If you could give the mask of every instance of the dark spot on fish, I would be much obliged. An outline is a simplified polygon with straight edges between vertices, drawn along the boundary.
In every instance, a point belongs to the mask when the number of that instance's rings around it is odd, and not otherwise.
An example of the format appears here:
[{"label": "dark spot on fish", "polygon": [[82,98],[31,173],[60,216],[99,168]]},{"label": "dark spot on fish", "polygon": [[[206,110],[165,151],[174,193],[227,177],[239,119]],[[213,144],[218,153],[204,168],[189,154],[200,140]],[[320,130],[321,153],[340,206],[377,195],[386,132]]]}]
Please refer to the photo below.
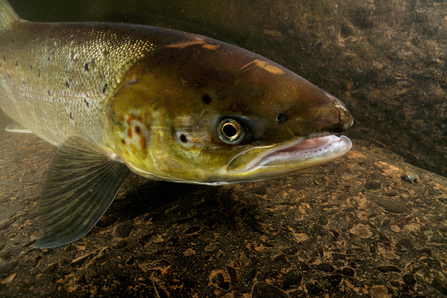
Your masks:
[{"label": "dark spot on fish", "polygon": [[11,79],[9,72],[8,74],[8,78]]},{"label": "dark spot on fish", "polygon": [[25,100],[29,100],[27,98],[27,95],[25,95]]},{"label": "dark spot on fish", "polygon": [[15,39],[12,39],[11,43],[14,43],[15,41]]},{"label": "dark spot on fish", "polygon": [[137,134],[141,134],[141,128],[138,126],[135,127],[135,131]]},{"label": "dark spot on fish", "polygon": [[89,63],[86,63],[85,66],[85,71],[89,71]]},{"label": "dark spot on fish", "polygon": [[32,70],[32,65],[30,65],[30,70]]},{"label": "dark spot on fish", "polygon": [[6,58],[4,54],[3,57],[3,61],[6,62]]},{"label": "dark spot on fish", "polygon": [[104,95],[107,91],[107,86],[108,86],[106,83],[103,89],[103,90]]},{"label": "dark spot on fish", "polygon": [[288,118],[288,116],[286,112],[283,112],[281,113],[277,116],[276,121],[281,123],[286,121]]},{"label": "dark spot on fish", "polygon": [[25,83],[25,81],[22,81],[23,86],[27,85]]},{"label": "dark spot on fish", "polygon": [[205,95],[202,97],[202,101],[205,103],[210,103],[211,101],[211,100],[210,96],[206,95]]},{"label": "dark spot on fish", "polygon": [[72,120],[74,119],[72,114],[71,111],[69,115]]},{"label": "dark spot on fish", "polygon": [[124,139],[121,139],[121,142],[124,146],[126,143]]},{"label": "dark spot on fish", "polygon": [[49,89],[48,91],[48,95],[51,96],[51,93]]},{"label": "dark spot on fish", "polygon": [[70,84],[69,81],[66,81],[66,87],[69,88],[70,88]]},{"label": "dark spot on fish", "polygon": [[124,122],[125,118],[122,116],[119,117],[120,122]]},{"label": "dark spot on fish", "polygon": [[133,135],[132,130],[130,127],[128,130],[128,137],[131,138],[132,138],[132,133]]},{"label": "dark spot on fish", "polygon": [[18,60],[16,60],[15,65],[15,67],[18,67]]},{"label": "dark spot on fish", "polygon": [[40,69],[38,69],[38,77],[41,77]]},{"label": "dark spot on fish", "polygon": [[183,134],[181,134],[180,137],[181,142],[186,143],[188,142],[186,141],[188,141],[186,136]]},{"label": "dark spot on fish", "polygon": [[51,54],[52,56],[51,52],[48,56],[48,61],[51,61]]},{"label": "dark spot on fish", "polygon": [[103,53],[104,56],[108,56],[109,55],[109,51],[108,50],[104,50]]},{"label": "dark spot on fish", "polygon": [[90,105],[89,103],[85,98],[84,101],[86,104],[88,108]]}]

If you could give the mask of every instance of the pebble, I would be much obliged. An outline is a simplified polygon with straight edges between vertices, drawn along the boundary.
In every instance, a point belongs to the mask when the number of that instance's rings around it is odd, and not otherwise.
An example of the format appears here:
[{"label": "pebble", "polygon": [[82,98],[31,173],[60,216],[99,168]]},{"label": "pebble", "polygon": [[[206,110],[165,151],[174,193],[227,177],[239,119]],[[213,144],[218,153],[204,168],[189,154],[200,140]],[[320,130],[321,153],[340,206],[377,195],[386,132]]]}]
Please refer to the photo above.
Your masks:
[{"label": "pebble", "polygon": [[363,224],[358,224],[351,228],[350,231],[351,233],[361,238],[365,239],[370,238],[373,234],[368,227]]},{"label": "pebble", "polygon": [[370,291],[371,298],[387,298],[392,296],[388,295],[388,290],[385,286],[381,285],[376,285],[371,288]]},{"label": "pebble", "polygon": [[190,256],[196,254],[196,252],[191,248],[189,248],[183,252],[183,255],[186,256]]}]

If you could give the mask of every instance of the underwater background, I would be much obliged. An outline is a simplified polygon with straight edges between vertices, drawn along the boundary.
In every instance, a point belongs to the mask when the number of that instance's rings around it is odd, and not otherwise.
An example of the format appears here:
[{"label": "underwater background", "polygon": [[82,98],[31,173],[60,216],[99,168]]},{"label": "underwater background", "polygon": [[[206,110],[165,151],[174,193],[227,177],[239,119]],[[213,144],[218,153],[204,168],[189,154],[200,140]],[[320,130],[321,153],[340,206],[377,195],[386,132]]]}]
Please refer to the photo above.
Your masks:
[{"label": "underwater background", "polygon": [[[342,100],[353,114],[355,123],[346,134],[353,140],[353,151],[335,162],[272,181],[217,187],[182,185],[154,182],[134,176],[124,186],[115,202],[91,233],[77,243],[51,250],[32,250],[37,234],[35,207],[47,167],[55,148],[32,135],[12,134],[0,131],[0,297],[73,297],[77,296],[138,297],[443,297],[447,294],[447,157],[447,45],[447,3],[443,1],[359,1],[353,0],[189,1],[51,1],[10,0],[10,4],[23,19],[42,22],[107,21],[157,25],[195,32],[233,43],[279,63]],[[11,122],[1,111],[0,122],[2,129]]]}]

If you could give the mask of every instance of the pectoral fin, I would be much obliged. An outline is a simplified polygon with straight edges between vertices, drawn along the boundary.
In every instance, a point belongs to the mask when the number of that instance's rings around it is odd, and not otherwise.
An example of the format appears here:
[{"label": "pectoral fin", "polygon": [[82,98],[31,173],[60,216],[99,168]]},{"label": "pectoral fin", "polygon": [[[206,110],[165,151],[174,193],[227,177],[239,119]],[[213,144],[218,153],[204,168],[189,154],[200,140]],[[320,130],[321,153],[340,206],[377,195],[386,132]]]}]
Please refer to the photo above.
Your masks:
[{"label": "pectoral fin", "polygon": [[94,144],[79,137],[72,137],[65,142],[58,149],[51,163],[44,183],[39,206],[39,230],[40,236],[36,243],[34,248],[48,248],[60,246],[80,239],[91,230],[112,202],[122,184],[131,172],[124,163],[110,159],[109,154]]},{"label": "pectoral fin", "polygon": [[29,129],[25,127],[20,124],[16,123],[11,123],[13,124],[10,124],[4,129],[9,132],[22,133],[32,133]]}]

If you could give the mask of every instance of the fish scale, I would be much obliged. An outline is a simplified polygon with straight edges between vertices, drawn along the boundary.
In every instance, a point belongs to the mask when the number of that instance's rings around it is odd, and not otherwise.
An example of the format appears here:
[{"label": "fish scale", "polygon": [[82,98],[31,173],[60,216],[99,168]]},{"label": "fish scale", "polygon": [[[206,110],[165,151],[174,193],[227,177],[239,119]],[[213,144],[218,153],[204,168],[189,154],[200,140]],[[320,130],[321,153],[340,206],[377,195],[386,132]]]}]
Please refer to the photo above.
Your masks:
[{"label": "fish scale", "polygon": [[9,116],[29,129],[44,140],[58,146],[71,135],[83,136],[99,144],[102,140],[101,128],[107,121],[104,109],[113,94],[123,75],[135,63],[154,48],[154,44],[124,32],[119,36],[109,27],[88,23],[76,25],[69,29],[60,28],[59,24],[34,24],[21,21],[15,25],[13,29],[0,36],[0,55],[3,59],[0,69],[0,105]]}]

